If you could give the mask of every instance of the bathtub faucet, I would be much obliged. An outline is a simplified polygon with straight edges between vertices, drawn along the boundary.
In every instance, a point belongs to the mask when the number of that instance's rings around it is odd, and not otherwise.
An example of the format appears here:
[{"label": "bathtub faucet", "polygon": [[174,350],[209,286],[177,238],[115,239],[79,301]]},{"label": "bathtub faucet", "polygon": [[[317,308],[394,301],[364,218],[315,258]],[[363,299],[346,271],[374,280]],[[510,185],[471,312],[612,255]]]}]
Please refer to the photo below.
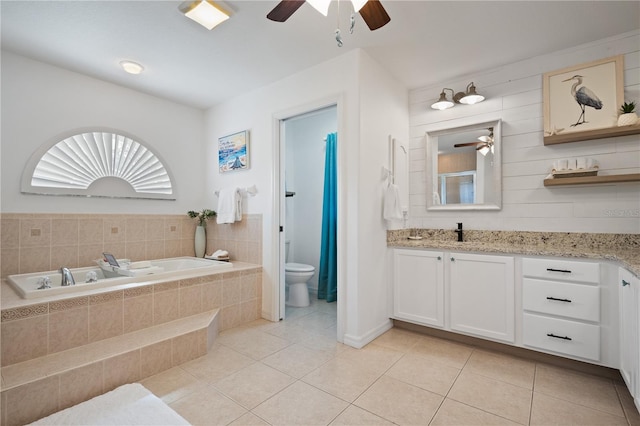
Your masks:
[{"label": "bathtub faucet", "polygon": [[75,285],[75,281],[71,272],[67,267],[62,267],[61,266],[60,271],[62,275],[61,286],[66,286]]},{"label": "bathtub faucet", "polygon": [[40,277],[37,282],[38,285],[37,290],[47,289],[51,288],[51,280],[48,275],[43,277]]}]

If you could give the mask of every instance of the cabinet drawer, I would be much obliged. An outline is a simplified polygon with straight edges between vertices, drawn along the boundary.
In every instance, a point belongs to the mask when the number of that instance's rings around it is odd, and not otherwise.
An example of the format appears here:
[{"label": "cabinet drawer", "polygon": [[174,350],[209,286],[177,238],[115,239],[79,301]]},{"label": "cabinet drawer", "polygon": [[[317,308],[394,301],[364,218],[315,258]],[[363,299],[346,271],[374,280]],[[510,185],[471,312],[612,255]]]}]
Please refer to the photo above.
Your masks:
[{"label": "cabinet drawer", "polygon": [[600,357],[600,327],[597,325],[588,324],[572,321],[529,314],[525,313],[523,317],[523,342],[525,346],[529,346],[582,358],[599,361]]},{"label": "cabinet drawer", "polygon": [[573,284],[561,282],[524,278],[523,281],[523,309],[533,311],[566,317],[575,319],[599,322],[600,318],[600,290],[598,286],[594,286],[581,284]]},{"label": "cabinet drawer", "polygon": [[553,260],[526,258],[522,262],[523,275],[527,277],[577,282],[593,283],[597,284],[600,280],[600,267],[599,263],[569,261],[567,260]]}]

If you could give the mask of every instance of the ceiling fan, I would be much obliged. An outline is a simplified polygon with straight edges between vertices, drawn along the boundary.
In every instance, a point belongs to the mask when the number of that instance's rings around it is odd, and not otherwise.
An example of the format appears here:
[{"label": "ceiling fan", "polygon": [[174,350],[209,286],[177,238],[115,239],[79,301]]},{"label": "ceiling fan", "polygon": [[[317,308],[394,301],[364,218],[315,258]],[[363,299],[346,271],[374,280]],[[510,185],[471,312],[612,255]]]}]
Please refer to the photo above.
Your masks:
[{"label": "ceiling fan", "polygon": [[454,148],[459,148],[469,146],[476,146],[476,150],[481,152],[484,156],[490,150],[492,150],[494,143],[494,139],[493,128],[488,128],[489,135],[483,135],[478,137],[479,142],[474,142],[454,144]]},{"label": "ceiling fan", "polygon": [[[390,18],[386,11],[379,0],[367,0],[358,11],[371,31],[375,30],[382,27],[390,22]],[[307,1],[305,0],[281,0],[275,8],[268,13],[267,18],[273,21],[280,22],[284,22]],[[356,1],[351,0],[358,13],[357,4],[362,4],[362,0]],[[325,3],[327,10],[330,1]],[[311,1],[308,2],[317,8]]]}]

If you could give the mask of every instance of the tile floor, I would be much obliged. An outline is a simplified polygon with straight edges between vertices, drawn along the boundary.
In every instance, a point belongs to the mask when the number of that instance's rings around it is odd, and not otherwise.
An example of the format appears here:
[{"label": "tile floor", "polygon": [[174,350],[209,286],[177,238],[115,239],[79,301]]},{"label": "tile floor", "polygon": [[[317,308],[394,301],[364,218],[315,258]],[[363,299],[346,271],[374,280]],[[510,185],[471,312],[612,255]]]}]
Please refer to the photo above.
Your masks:
[{"label": "tile floor", "polygon": [[584,374],[394,328],[360,350],[337,343],[335,305],[316,300],[310,307],[289,309],[287,319],[277,324],[262,320],[221,333],[212,349],[207,355],[142,381],[144,385],[194,425],[376,425],[381,424],[436,425],[487,425],[492,424],[555,425],[640,425],[640,417],[623,383]]}]

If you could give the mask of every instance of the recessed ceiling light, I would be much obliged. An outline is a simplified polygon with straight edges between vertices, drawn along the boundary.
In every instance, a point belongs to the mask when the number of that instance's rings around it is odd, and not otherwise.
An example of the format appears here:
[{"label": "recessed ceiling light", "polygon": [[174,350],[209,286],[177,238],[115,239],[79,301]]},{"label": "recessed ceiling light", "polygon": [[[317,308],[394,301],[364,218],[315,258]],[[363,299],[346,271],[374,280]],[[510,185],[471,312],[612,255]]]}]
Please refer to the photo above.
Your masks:
[{"label": "recessed ceiling light", "polygon": [[136,75],[141,73],[144,69],[145,68],[141,65],[135,62],[129,61],[121,61],[120,64],[122,67],[127,73]]},{"label": "recessed ceiling light", "polygon": [[179,9],[183,13],[189,18],[210,30],[226,20],[229,19],[229,14],[226,12],[219,6],[212,1],[208,0],[197,0],[192,2],[181,5]]}]

